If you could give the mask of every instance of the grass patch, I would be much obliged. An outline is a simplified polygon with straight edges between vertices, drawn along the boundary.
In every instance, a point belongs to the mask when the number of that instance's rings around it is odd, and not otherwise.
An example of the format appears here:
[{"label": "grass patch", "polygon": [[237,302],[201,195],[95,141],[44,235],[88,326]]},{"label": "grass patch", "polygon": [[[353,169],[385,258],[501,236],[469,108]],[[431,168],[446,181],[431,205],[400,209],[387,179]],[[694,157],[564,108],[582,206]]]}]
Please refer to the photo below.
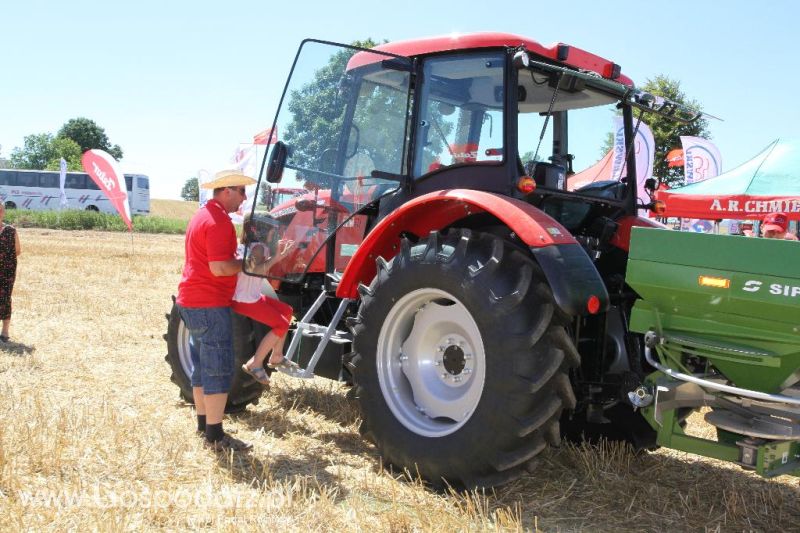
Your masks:
[{"label": "grass patch", "polygon": [[[14,209],[7,209],[5,221],[19,227],[32,227],[67,230],[94,230],[127,232],[128,230],[120,215],[81,210],[47,211],[38,211]],[[133,216],[133,231],[137,233],[149,233],[182,234],[186,232],[187,220],[167,218],[155,216]]]}]

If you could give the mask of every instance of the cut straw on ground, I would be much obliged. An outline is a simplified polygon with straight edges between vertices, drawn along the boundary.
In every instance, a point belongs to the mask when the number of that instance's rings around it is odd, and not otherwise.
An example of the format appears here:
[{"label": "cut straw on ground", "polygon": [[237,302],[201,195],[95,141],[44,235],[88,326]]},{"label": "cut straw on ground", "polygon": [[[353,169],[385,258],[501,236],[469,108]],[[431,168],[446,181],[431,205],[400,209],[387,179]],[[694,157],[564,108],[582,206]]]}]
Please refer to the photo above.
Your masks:
[{"label": "cut straw on ground", "polygon": [[[237,531],[247,528],[296,531],[796,531],[800,510],[797,478],[762,479],[735,466],[667,450],[636,456],[623,446],[608,444],[595,448],[568,445],[543,453],[532,475],[493,491],[435,492],[409,477],[384,470],[375,449],[358,436],[358,413],[345,397],[347,387],[319,377],[308,383],[278,375],[258,405],[224,421],[237,437],[255,444],[251,455],[213,455],[194,433],[194,410],[179,399],[164,359],[166,319],[181,271],[183,236],[136,235],[134,239],[119,233],[75,232],[21,228],[22,252],[15,291],[11,342],[0,347],[0,530],[85,530],[116,531],[145,529]],[[697,414],[689,420],[693,432],[709,431]]]}]

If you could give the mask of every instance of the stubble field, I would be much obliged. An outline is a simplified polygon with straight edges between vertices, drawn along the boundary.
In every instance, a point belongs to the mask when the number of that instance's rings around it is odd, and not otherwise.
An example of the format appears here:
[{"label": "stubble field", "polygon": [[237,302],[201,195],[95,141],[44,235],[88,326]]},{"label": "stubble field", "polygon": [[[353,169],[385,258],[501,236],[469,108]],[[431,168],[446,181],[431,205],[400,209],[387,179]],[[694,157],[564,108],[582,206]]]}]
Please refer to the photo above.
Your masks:
[{"label": "stubble field", "polygon": [[[259,404],[225,422],[239,437],[256,445],[251,455],[218,456],[205,449],[194,431],[194,411],[179,399],[164,359],[166,318],[179,277],[183,250],[183,236],[71,232],[21,228],[20,235],[23,249],[14,297],[11,343],[0,345],[0,531],[170,530],[369,531],[454,531],[505,530],[590,531],[796,531],[800,522],[800,491],[796,478],[782,477],[768,482],[734,466],[666,450],[635,457],[619,445],[594,449],[566,445],[543,454],[532,476],[486,493],[439,493],[384,470],[374,448],[358,437],[358,416],[345,398],[346,388],[319,377],[308,384],[278,375]],[[698,415],[690,419],[694,432],[707,431]]]}]

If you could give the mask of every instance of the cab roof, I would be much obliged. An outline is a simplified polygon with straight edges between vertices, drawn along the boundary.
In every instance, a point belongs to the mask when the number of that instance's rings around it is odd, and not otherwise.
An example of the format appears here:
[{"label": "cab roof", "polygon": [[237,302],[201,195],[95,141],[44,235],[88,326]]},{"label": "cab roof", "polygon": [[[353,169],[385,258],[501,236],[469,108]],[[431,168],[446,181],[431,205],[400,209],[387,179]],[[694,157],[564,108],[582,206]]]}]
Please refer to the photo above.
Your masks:
[{"label": "cab roof", "polygon": [[[607,79],[612,79],[627,86],[634,87],[633,81],[621,73],[620,66],[611,61],[576,47],[559,42],[546,46],[532,39],[514,34],[491,32],[465,34],[454,34],[393,42],[376,46],[373,50],[406,57],[415,57],[438,53],[487,48],[498,48],[505,47],[514,48],[522,46],[532,54],[575,68],[594,72]],[[369,57],[363,52],[352,57],[348,65],[348,70],[376,61],[375,56]]]}]

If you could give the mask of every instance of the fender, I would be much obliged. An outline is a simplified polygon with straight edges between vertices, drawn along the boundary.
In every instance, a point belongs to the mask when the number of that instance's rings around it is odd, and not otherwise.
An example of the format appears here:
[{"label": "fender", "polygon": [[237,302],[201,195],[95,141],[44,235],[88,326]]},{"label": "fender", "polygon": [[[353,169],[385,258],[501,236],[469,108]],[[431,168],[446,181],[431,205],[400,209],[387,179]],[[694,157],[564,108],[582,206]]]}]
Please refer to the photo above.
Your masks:
[{"label": "fender", "polygon": [[610,244],[629,253],[630,246],[631,232],[633,227],[657,228],[664,229],[669,229],[664,224],[652,219],[638,216],[628,215],[617,220],[618,226],[617,231],[610,240]]},{"label": "fender", "polygon": [[[604,285],[591,260],[580,245],[564,227],[540,210],[521,200],[498,194],[468,189],[452,189],[429,193],[415,198],[399,207],[378,223],[366,237],[348,264],[337,287],[337,298],[356,298],[358,285],[370,283],[376,273],[376,257],[391,259],[398,252],[402,233],[407,232],[422,237],[471,215],[487,212],[502,221],[532,250],[551,286],[557,304],[570,315],[585,314],[589,296],[596,296],[599,300],[599,310],[607,307],[608,295]],[[569,277],[578,274],[579,278]]]}]

